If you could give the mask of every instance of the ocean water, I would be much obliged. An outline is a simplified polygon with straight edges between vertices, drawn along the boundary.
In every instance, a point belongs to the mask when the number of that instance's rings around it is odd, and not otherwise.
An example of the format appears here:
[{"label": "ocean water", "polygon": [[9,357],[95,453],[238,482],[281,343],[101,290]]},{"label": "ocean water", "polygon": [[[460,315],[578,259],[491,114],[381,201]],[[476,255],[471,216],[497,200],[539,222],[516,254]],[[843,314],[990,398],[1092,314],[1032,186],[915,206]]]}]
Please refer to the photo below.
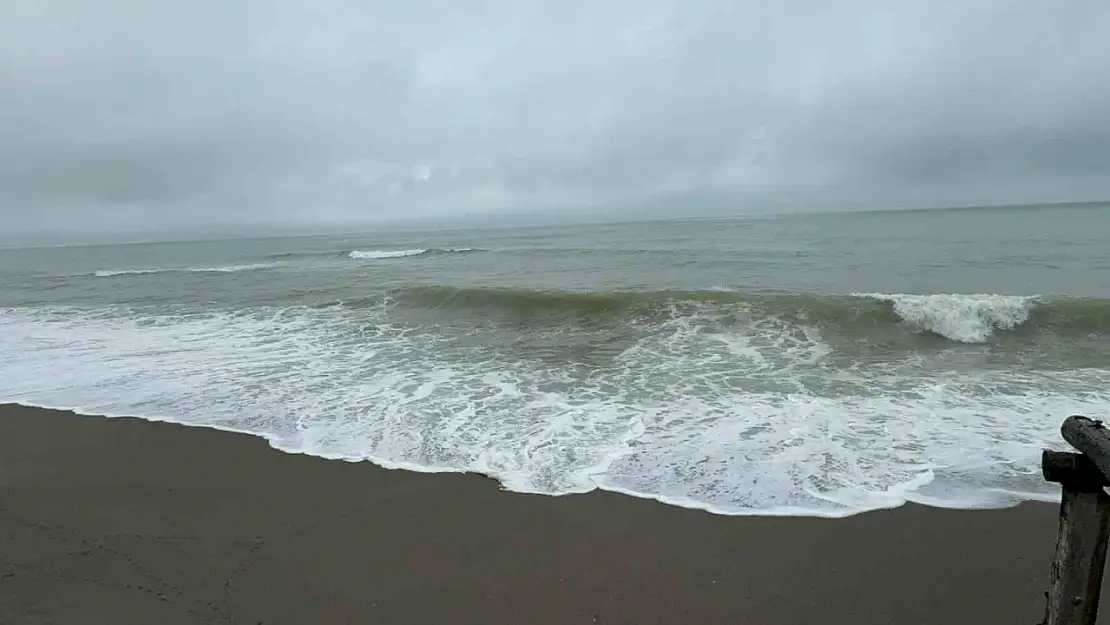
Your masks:
[{"label": "ocean water", "polygon": [[69,408],[94,415],[130,415],[255,433],[283,450],[423,471],[480,471],[515,491],[555,495],[605,489],[720,513],[840,516],[912,501],[947,507],[995,507],[1057,495],[1039,476],[1040,449],[1061,446],[1057,427],[1068,414],[1110,417],[1110,205],[1089,205],[775,216],[753,218],[470,230],[395,231],[338,236],[1,250],[0,255],[0,401]]}]

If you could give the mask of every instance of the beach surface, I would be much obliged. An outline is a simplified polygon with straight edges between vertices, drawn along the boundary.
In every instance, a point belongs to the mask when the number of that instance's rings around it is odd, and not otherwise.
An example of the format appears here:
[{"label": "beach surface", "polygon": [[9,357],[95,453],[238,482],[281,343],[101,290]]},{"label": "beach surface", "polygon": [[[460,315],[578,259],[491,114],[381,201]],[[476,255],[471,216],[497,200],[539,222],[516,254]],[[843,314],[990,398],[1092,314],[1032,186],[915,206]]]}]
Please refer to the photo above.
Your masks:
[{"label": "beach surface", "polygon": [[135,419],[110,419],[8,405],[0,410],[0,623],[160,624],[211,623],[289,624],[750,623],[764,624],[841,623],[1031,624],[1041,621],[1056,527],[1056,507],[1031,502],[1011,509],[972,511],[905,506],[841,519],[719,516],[610,493],[549,497],[505,492],[496,482],[477,475],[416,473],[279,452],[258,437]]}]

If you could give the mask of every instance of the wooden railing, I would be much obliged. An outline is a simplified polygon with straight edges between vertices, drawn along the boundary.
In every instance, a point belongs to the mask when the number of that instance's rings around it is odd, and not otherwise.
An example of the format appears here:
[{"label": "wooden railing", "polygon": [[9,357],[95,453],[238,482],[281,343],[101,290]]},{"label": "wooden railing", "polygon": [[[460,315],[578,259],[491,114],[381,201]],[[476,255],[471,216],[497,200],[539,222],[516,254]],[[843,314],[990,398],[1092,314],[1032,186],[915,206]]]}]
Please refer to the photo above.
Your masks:
[{"label": "wooden railing", "polygon": [[1110,484],[1110,432],[1101,422],[1077,415],[1064,420],[1061,430],[1064,439],[1081,453],[1044,451],[1042,455],[1042,470],[1045,480],[1061,484],[1063,490],[1060,511],[1056,548],[1053,560],[1044,623],[1048,625],[1094,625],[1096,621],[1110,529],[1110,497],[1105,490]]}]

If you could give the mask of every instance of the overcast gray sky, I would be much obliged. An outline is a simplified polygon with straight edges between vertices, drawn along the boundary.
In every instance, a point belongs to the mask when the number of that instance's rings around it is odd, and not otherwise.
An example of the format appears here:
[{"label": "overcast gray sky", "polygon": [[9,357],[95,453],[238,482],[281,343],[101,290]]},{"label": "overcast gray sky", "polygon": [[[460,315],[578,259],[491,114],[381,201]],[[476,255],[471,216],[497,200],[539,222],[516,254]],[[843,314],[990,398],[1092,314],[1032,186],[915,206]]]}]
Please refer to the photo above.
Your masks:
[{"label": "overcast gray sky", "polygon": [[[634,213],[638,200],[667,192],[735,197],[726,209],[741,212],[799,204],[910,203],[917,205],[1110,198],[1110,3],[1105,0],[759,0],[56,0],[5,0],[0,5],[0,210],[4,229],[174,227],[228,223],[369,221],[392,216],[581,210],[585,206],[619,206]],[[674,212],[698,211],[689,199],[675,202]]]}]

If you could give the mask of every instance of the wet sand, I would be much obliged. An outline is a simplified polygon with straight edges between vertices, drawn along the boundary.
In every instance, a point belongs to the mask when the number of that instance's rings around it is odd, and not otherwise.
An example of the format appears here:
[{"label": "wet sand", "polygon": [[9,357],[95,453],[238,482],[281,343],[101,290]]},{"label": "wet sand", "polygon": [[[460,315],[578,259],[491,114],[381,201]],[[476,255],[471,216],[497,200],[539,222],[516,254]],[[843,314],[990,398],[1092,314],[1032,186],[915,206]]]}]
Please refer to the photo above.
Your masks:
[{"label": "wet sand", "polygon": [[910,506],[840,519],[724,517],[609,493],[553,498],[509,493],[493,481],[476,475],[414,473],[278,452],[256,437],[133,419],[108,419],[0,405],[0,623],[158,624],[209,623],[290,624],[373,623],[392,624],[665,623],[842,624],[905,623],[1033,625],[1041,620],[1057,515],[1053,504],[1025,504],[1009,510],[959,511]]}]

